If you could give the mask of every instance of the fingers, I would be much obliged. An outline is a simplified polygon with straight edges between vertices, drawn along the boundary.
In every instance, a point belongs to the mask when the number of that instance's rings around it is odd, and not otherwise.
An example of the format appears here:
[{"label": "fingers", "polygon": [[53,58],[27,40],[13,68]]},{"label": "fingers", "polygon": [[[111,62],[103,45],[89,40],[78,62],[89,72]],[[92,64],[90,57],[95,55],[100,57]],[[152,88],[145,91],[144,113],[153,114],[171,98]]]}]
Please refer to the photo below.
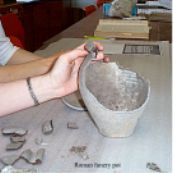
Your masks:
[{"label": "fingers", "polygon": [[[60,56],[60,58],[63,62],[70,63],[70,64],[74,62],[72,61],[74,61],[79,58],[83,58],[87,56],[86,55],[89,53],[85,50],[84,46],[85,48],[86,43],[83,44],[79,46],[75,49],[69,52],[67,52]],[[109,62],[109,58],[107,57],[106,59],[104,56],[103,50],[103,46],[98,42],[94,42],[94,43],[98,49],[99,50],[97,56],[96,60],[103,60],[105,62]]]},{"label": "fingers", "polygon": [[98,51],[97,55],[96,60],[103,60],[104,59],[104,55],[103,51]]},{"label": "fingers", "polygon": [[102,47],[101,43],[98,42],[94,42],[94,43],[99,51],[103,51],[103,45]]},{"label": "fingers", "polygon": [[103,62],[107,63],[110,62],[110,58],[107,56],[105,56],[103,60]]},{"label": "fingers", "polygon": [[85,43],[77,47],[76,48],[76,49],[85,50],[85,48],[84,48],[86,43]]},{"label": "fingers", "polygon": [[75,60],[75,65],[72,72],[72,75],[78,75],[79,69],[81,65],[84,60],[83,58],[79,58],[76,62]]},{"label": "fingers", "polygon": [[[96,60],[103,60],[104,58],[103,50],[103,46],[98,42],[94,42],[95,46],[97,47],[98,51],[97,55]],[[81,45],[76,48],[76,49],[81,50],[85,50],[85,45],[88,43],[85,43]]]},{"label": "fingers", "polygon": [[84,50],[80,49],[75,49],[71,51],[62,55],[60,58],[61,59],[63,59],[61,60],[65,62],[66,61],[68,63],[74,63],[72,62],[79,58],[80,58],[84,57],[83,58],[89,53],[87,51],[83,49]]},{"label": "fingers", "polygon": [[[103,45],[102,47],[101,43],[97,42],[93,42],[99,51],[103,51]],[[85,43],[81,45],[76,48],[77,49],[85,50],[85,46],[87,43],[88,42]]]}]

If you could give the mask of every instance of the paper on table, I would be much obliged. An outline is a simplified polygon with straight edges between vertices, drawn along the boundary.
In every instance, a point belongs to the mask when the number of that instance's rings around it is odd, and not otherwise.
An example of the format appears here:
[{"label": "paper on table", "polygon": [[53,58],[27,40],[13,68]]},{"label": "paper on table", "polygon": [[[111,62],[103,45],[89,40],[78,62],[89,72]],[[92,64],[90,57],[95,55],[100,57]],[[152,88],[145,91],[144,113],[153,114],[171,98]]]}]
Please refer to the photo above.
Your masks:
[{"label": "paper on table", "polygon": [[172,0],[159,0],[160,4],[164,7],[169,8],[167,9],[172,9]]},{"label": "paper on table", "polygon": [[170,13],[171,15],[172,11],[173,10],[161,9],[138,9],[137,13],[140,14],[152,14],[165,13]]},{"label": "paper on table", "polygon": [[160,0],[158,1],[148,1],[143,4],[139,4],[138,2],[137,6],[142,7],[147,6],[148,7],[152,7],[150,8],[155,7],[160,7],[170,9],[172,9],[171,1],[169,0]]}]

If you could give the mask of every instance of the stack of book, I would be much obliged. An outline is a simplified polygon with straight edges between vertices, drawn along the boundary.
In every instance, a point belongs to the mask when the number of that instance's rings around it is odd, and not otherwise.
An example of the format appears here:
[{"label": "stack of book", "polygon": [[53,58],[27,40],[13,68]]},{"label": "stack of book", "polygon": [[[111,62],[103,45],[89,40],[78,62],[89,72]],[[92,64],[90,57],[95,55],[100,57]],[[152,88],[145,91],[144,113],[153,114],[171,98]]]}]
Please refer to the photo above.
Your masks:
[{"label": "stack of book", "polygon": [[149,29],[150,31],[149,25],[147,20],[134,20],[116,19],[101,19],[100,18],[99,23],[95,31],[94,35],[100,37],[108,38],[112,37],[111,38],[136,39],[149,39]]}]

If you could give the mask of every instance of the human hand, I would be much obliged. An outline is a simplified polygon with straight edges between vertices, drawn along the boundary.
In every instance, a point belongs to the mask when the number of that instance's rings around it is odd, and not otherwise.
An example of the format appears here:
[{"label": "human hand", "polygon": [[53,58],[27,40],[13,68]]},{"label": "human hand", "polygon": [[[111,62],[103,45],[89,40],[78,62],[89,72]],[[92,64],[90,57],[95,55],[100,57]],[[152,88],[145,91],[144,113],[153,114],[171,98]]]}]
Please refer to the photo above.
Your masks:
[{"label": "human hand", "polygon": [[[85,44],[83,44],[75,49],[65,53],[60,56],[55,63],[52,70],[51,71],[47,76],[50,82],[50,84],[56,92],[56,97],[61,97],[69,94],[77,90],[78,86],[78,74],[80,66],[88,53],[85,49]],[[103,60],[104,62],[108,62],[109,60],[109,58],[104,56],[103,51],[103,47],[101,44],[97,43],[95,43],[95,44],[99,51],[97,55],[97,59],[95,60]]]}]

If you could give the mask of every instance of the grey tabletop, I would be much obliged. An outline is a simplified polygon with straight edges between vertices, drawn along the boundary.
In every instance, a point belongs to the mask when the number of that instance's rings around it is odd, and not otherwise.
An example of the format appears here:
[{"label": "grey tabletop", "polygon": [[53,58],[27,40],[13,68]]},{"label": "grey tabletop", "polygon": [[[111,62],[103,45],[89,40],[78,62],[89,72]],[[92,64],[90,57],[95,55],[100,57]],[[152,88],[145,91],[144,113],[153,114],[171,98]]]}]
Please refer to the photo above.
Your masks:
[{"label": "grey tabletop", "polygon": [[[0,128],[12,126],[22,127],[28,130],[28,134],[26,136],[27,140],[23,147],[16,151],[6,151],[5,148],[9,141],[9,137],[6,137],[0,134],[0,156],[15,154],[19,154],[24,150],[29,148],[35,151],[40,148],[45,148],[46,150],[45,156],[43,162],[37,165],[31,165],[22,160],[17,161],[14,166],[17,168],[35,168],[38,172],[55,173],[76,173],[74,172],[83,173],[89,172],[98,173],[105,173],[103,172],[113,173],[117,172],[122,173],[147,173],[154,172],[146,168],[146,164],[149,162],[155,162],[164,172],[171,173],[172,168],[171,165],[171,64],[169,45],[167,42],[138,42],[138,44],[154,44],[158,45],[161,53],[160,55],[154,55],[142,54],[138,55],[130,54],[126,55],[122,53],[125,42],[111,41],[102,41],[106,48],[105,52],[110,55],[111,61],[115,61],[122,66],[129,68],[139,73],[150,81],[151,91],[149,101],[145,110],[139,120],[133,135],[127,138],[108,138],[101,135],[92,121],[87,111],[80,111],[74,110],[68,107],[59,99],[50,101],[40,105],[40,106],[31,108],[6,116],[0,118]],[[64,49],[73,48],[85,41],[81,39],[63,39],[50,45],[44,50],[40,50],[35,53],[46,56],[59,50]],[[54,129],[53,134],[43,135],[41,131],[41,126],[44,121],[53,119]],[[73,146],[86,146],[86,151],[88,158],[84,158],[80,155],[70,151]],[[76,122],[79,128],[75,130],[67,129],[67,122]],[[41,137],[46,144],[42,146],[35,143],[35,138]],[[130,42],[128,43],[136,44],[136,42]],[[116,165],[122,165],[119,167]],[[0,166],[3,167],[2,163]]]}]

